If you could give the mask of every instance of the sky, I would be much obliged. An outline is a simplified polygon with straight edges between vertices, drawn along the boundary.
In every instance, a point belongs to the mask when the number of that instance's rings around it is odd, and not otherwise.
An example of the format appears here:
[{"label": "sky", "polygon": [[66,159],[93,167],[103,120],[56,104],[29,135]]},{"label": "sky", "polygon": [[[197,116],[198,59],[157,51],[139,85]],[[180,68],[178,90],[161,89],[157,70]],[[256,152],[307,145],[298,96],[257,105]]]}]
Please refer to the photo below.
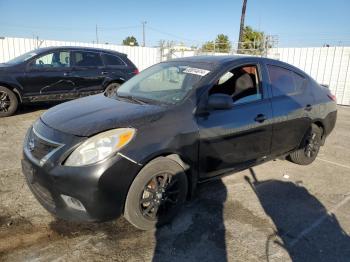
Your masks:
[{"label": "sky", "polygon": [[[238,38],[242,0],[223,0],[219,1],[195,0],[178,0],[174,1],[156,0],[135,0],[131,1],[103,0],[96,1],[68,0],[51,1],[47,0],[0,0],[0,36],[9,37],[37,37],[41,39],[90,42],[96,41],[96,26],[97,24],[99,43],[121,44],[124,38],[133,34],[141,45],[142,39],[142,21],[147,21],[145,28],[146,38],[146,46],[156,46],[160,40],[170,40],[183,43],[189,46],[201,46],[205,41],[214,40],[217,34],[222,33],[228,35],[230,40],[236,42]],[[270,35],[277,35],[279,40],[278,47],[304,47],[321,46],[325,44],[350,46],[350,0],[248,0],[245,24]]]}]

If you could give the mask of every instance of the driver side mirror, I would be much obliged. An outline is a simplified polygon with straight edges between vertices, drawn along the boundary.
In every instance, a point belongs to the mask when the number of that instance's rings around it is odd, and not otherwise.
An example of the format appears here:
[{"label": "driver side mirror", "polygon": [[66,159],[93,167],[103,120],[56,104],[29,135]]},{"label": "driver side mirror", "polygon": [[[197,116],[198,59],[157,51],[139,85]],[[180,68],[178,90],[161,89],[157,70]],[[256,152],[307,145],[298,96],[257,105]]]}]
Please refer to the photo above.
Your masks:
[{"label": "driver side mirror", "polygon": [[211,109],[216,109],[220,110],[231,109],[233,105],[233,101],[231,96],[224,94],[213,94],[209,96],[208,101],[208,108]]}]

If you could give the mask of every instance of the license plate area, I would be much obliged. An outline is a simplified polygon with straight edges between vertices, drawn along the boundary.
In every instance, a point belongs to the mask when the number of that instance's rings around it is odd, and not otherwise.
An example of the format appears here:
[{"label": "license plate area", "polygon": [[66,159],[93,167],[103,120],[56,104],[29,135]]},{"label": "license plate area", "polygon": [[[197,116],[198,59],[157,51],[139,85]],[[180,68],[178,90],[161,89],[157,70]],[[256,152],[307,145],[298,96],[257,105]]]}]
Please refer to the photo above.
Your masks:
[{"label": "license plate area", "polygon": [[35,171],[34,169],[28,161],[24,160],[22,160],[22,171],[24,174],[28,182],[28,183],[33,184],[35,181]]}]

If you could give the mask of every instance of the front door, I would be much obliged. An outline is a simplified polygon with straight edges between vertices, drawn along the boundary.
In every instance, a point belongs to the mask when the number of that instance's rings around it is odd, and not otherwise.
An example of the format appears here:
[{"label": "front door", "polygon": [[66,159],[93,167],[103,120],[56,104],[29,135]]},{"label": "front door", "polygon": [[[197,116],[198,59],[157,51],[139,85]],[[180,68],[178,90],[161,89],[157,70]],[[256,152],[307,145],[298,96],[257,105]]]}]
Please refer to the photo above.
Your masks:
[{"label": "front door", "polygon": [[55,100],[55,96],[60,96],[69,94],[74,92],[75,85],[70,76],[71,71],[70,60],[70,51],[52,51],[54,52],[47,53],[33,59],[27,66],[26,72],[19,80],[25,91],[26,95],[36,97],[36,100]]},{"label": "front door", "polygon": [[221,93],[232,96],[233,105],[231,109],[218,110],[209,110],[206,114],[199,116],[197,121],[199,129],[200,141],[199,155],[200,167],[200,172],[203,178],[209,178],[234,169],[239,169],[245,166],[249,166],[260,159],[263,159],[270,154],[272,130],[271,122],[272,114],[270,100],[265,93],[266,89],[261,80],[261,76],[258,65],[254,64],[236,67],[222,75],[215,86],[210,89],[208,96],[218,93]]}]

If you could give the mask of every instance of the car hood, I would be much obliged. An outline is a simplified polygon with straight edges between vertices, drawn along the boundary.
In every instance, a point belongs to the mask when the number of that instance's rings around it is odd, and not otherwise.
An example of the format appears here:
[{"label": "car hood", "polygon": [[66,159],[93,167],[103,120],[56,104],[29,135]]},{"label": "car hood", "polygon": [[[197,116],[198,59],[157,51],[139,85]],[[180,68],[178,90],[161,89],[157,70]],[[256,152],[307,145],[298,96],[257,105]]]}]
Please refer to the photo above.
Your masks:
[{"label": "car hood", "polygon": [[137,127],[158,119],[162,116],[166,108],[158,105],[143,104],[139,104],[131,102],[126,102],[106,97],[101,94],[78,99],[64,103],[54,107],[49,110],[41,116],[41,120],[48,126],[59,131],[79,136],[90,136],[97,133],[111,129],[121,127]]}]

